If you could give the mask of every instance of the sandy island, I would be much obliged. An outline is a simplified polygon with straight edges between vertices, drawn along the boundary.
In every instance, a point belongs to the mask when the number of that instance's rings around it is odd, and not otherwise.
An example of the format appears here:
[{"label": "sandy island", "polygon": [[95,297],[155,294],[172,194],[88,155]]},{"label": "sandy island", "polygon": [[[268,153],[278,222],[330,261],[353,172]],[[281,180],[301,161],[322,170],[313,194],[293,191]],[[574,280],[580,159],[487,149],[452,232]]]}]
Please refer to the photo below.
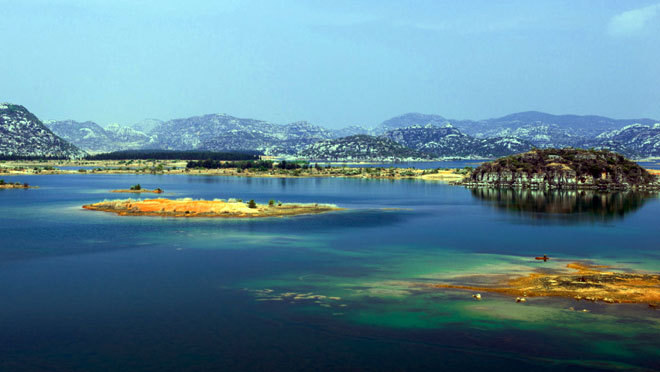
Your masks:
[{"label": "sandy island", "polygon": [[249,203],[239,202],[229,202],[222,200],[194,200],[188,198],[173,200],[168,199],[126,200],[107,201],[83,206],[84,209],[111,212],[124,216],[152,216],[175,217],[214,217],[237,218],[268,217],[278,217],[320,213],[343,210],[333,205],[315,204],[283,204],[277,203],[272,205],[260,204],[254,204],[254,208],[250,208]]},{"label": "sandy island", "polygon": [[[549,296],[572,298],[578,300],[599,301],[607,303],[645,303],[654,308],[660,306],[660,274],[622,272],[610,271],[611,267],[574,262],[566,265],[565,270],[545,272],[538,270],[526,276],[518,277],[510,276],[506,279],[497,281],[491,285],[478,284],[472,285],[446,284],[434,284],[433,287],[459,289],[500,293],[522,297]],[[475,275],[466,277],[469,282],[483,283],[489,279],[487,275]]]}]

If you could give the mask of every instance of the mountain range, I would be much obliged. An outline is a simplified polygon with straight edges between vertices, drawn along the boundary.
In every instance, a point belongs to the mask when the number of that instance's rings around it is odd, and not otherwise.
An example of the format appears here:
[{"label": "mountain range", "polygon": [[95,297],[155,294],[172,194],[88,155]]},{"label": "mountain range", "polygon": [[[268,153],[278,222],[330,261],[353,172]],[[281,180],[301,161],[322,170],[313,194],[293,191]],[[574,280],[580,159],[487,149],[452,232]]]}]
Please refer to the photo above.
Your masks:
[{"label": "mountain range", "polygon": [[[614,119],[598,116],[556,115],[532,111],[513,114],[498,118],[475,121],[447,119],[439,115],[409,113],[386,120],[372,129],[355,125],[340,129],[329,129],[303,121],[286,124],[277,124],[262,120],[239,118],[225,114],[211,114],[164,121],[150,118],[128,126],[113,124],[104,128],[92,121],[80,122],[70,120],[41,122],[22,106],[3,104],[3,113],[10,107],[20,107],[25,111],[22,118],[4,114],[0,129],[7,133],[10,126],[15,133],[19,122],[29,116],[32,121],[48,127],[38,132],[26,126],[22,138],[39,137],[23,147],[15,137],[7,135],[0,136],[0,153],[7,154],[27,153],[80,154],[80,149],[90,153],[97,153],[133,149],[207,150],[220,151],[257,150],[269,155],[312,157],[319,159],[348,159],[449,158],[490,158],[526,151],[532,148],[571,147],[612,149],[632,158],[660,157],[660,122],[652,119]],[[49,142],[54,144],[51,153],[45,150]]]}]

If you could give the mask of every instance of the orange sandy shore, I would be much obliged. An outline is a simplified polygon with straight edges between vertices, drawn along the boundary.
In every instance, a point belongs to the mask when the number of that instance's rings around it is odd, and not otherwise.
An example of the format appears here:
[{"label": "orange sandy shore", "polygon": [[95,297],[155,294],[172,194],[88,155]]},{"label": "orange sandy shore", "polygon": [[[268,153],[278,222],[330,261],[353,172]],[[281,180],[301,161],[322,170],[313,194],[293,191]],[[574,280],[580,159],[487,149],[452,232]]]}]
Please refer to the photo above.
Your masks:
[{"label": "orange sandy shore", "polygon": [[[656,274],[608,271],[609,267],[583,264],[584,263],[571,263],[566,265],[567,271],[546,273],[540,272],[533,272],[526,276],[510,278],[488,285],[435,284],[435,288],[448,288],[500,293],[523,297],[549,296],[573,298],[577,300],[599,301],[607,303],[645,303],[654,308],[660,305],[660,275]],[[471,282],[480,277],[488,279],[486,275],[469,276]]]},{"label": "orange sandy shore", "polygon": [[262,204],[256,204],[256,208],[250,208],[246,202],[228,202],[220,200],[209,201],[205,200],[179,199],[174,200],[160,198],[162,199],[130,200],[107,201],[83,206],[84,209],[117,213],[122,216],[153,216],[176,217],[214,217],[237,218],[266,217],[278,217],[320,213],[343,210],[333,205],[311,204],[284,204],[271,206]]}]

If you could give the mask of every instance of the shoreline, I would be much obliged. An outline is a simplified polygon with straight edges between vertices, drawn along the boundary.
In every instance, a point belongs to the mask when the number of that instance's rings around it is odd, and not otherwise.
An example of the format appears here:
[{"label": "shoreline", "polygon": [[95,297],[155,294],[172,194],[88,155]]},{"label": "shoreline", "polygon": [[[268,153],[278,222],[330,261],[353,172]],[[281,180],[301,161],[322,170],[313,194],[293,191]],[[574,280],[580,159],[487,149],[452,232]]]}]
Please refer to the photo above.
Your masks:
[{"label": "shoreline", "polygon": [[[445,182],[462,180],[465,176],[465,172],[459,169],[432,169],[369,167],[328,167],[288,170],[276,169],[262,170],[229,168],[209,169],[192,169],[177,167],[186,162],[177,161],[163,162],[167,165],[158,168],[154,167],[122,166],[115,161],[101,163],[96,161],[94,169],[60,169],[54,168],[61,165],[48,165],[46,169],[36,168],[33,163],[30,168],[23,166],[21,162],[0,166],[0,175],[44,175],[81,174],[85,175],[104,174],[128,174],[189,175],[243,177],[268,178],[348,178],[397,180],[402,179],[415,179],[427,181],[441,181]],[[80,165],[84,167],[91,167],[88,165]]]}]

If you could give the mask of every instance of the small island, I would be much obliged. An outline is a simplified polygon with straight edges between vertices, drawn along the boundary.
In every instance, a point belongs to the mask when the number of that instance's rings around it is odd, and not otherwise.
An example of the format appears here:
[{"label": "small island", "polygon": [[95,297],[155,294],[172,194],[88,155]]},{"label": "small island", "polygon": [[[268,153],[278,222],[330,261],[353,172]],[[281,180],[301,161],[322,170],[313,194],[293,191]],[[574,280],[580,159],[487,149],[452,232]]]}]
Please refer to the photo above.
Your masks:
[{"label": "small island", "polygon": [[[498,280],[489,285],[483,283],[489,283],[489,275],[474,275],[466,276],[467,280],[475,284],[462,283],[450,284],[434,284],[435,288],[444,288],[501,293],[521,298],[530,297],[563,297],[596,302],[613,303],[645,303],[654,308],[660,305],[660,275],[656,274],[621,271],[614,271],[608,266],[574,262],[566,265],[565,269],[554,271],[543,270],[539,269],[525,276],[516,276],[512,275],[503,280]],[[548,256],[535,258],[539,260],[544,258],[547,262]]]},{"label": "small island", "polygon": [[160,194],[164,192],[161,188],[156,188],[151,190],[149,189],[142,188],[140,184],[138,184],[131,186],[130,189],[121,189],[113,190],[110,192],[115,193],[151,193]]},{"label": "small island", "polygon": [[25,183],[15,182],[13,183],[9,182],[5,182],[4,179],[0,179],[0,189],[32,189],[39,188],[36,186],[30,186],[29,184]]},{"label": "small island", "polygon": [[343,210],[337,206],[324,204],[306,204],[282,203],[272,200],[267,204],[257,204],[253,199],[246,203],[240,200],[232,199],[226,200],[194,200],[190,198],[178,199],[174,200],[162,198],[158,199],[136,200],[129,199],[125,200],[106,201],[82,206],[84,209],[116,213],[121,216],[151,216],[174,217],[214,217],[237,218],[274,217],[293,216],[307,214],[315,214]]},{"label": "small island", "polygon": [[476,168],[470,175],[463,180],[455,183],[469,187],[484,187],[538,189],[588,189],[606,191],[628,190],[632,189],[646,191],[660,189],[660,183],[657,176],[650,173],[636,163],[627,159],[622,155],[606,150],[588,150],[569,148],[563,149],[536,149],[528,152],[500,158],[494,161],[485,163]]}]

